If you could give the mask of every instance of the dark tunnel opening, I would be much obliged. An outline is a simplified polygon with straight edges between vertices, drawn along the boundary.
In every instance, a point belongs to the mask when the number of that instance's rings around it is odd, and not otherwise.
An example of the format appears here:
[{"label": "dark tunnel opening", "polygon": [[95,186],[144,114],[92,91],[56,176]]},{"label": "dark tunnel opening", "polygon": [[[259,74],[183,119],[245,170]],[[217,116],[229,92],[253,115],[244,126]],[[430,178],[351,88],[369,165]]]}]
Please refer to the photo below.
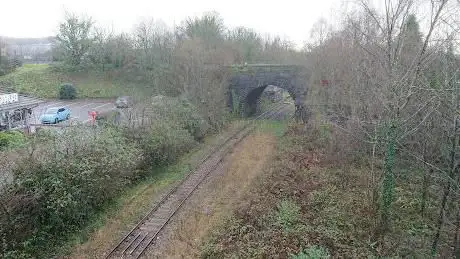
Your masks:
[{"label": "dark tunnel opening", "polygon": [[262,113],[273,109],[277,107],[283,107],[283,117],[293,117],[295,110],[294,99],[292,95],[286,90],[282,88],[272,85],[266,85],[257,88],[253,90],[248,94],[244,103],[245,107],[245,115],[249,117],[258,115]]}]

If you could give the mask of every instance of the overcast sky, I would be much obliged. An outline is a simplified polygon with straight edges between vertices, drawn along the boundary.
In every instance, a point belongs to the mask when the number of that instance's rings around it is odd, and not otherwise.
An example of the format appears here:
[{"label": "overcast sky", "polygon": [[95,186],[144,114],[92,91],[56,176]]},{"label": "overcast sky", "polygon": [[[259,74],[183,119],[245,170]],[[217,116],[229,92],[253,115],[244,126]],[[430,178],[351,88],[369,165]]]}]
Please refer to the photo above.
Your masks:
[{"label": "overcast sky", "polygon": [[177,25],[185,18],[189,16],[199,16],[204,12],[215,11],[220,13],[228,27],[233,27],[241,25],[252,28],[263,34],[279,35],[288,38],[298,45],[302,45],[304,41],[308,39],[310,29],[314,22],[323,17],[329,20],[334,17],[334,12],[341,8],[341,0],[211,0],[92,0],[2,0],[0,20],[0,35],[12,37],[39,37],[56,35],[58,23],[63,19],[65,10],[78,14],[85,14],[90,16],[101,26],[113,27],[117,31],[130,32],[135,24],[145,18],[160,19],[170,26]]}]

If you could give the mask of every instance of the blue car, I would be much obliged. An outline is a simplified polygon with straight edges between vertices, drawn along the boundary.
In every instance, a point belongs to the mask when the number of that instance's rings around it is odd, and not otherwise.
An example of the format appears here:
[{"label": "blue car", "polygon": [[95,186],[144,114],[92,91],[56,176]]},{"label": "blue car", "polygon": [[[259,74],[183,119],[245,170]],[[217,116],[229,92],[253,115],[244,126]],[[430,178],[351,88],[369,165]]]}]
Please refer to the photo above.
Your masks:
[{"label": "blue car", "polygon": [[40,116],[40,122],[43,124],[55,123],[55,124],[61,121],[68,120],[70,117],[70,111],[68,108],[62,107],[55,107],[51,108],[48,108],[43,115]]}]

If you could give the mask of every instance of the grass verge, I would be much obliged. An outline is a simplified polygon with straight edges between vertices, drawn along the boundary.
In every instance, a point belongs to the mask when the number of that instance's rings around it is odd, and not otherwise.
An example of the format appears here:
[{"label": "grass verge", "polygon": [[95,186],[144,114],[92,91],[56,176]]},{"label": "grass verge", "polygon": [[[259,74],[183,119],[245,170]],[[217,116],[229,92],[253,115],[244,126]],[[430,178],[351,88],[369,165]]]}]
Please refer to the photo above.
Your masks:
[{"label": "grass verge", "polygon": [[4,85],[12,88],[21,93],[43,98],[57,98],[59,86],[65,83],[71,83],[77,88],[77,98],[84,98],[89,97],[94,98],[110,98],[122,95],[132,95],[138,91],[140,96],[148,91],[146,85],[132,81],[123,80],[110,71],[103,72],[97,71],[73,72],[63,72],[55,70],[47,64],[27,64],[6,75],[0,77],[0,85]]}]

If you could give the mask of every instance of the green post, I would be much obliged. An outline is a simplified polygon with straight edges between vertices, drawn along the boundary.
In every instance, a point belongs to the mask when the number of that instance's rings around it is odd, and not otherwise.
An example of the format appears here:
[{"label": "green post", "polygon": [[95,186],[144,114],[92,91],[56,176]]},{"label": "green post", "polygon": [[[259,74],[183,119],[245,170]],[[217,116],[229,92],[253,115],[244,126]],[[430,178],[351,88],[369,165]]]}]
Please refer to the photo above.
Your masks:
[{"label": "green post", "polygon": [[395,178],[393,170],[394,165],[395,161],[396,151],[396,130],[397,126],[392,122],[388,130],[387,135],[387,143],[385,155],[384,168],[383,179],[382,183],[381,196],[381,226],[383,231],[388,230],[390,225],[390,212],[392,203],[394,199],[395,182]]}]

